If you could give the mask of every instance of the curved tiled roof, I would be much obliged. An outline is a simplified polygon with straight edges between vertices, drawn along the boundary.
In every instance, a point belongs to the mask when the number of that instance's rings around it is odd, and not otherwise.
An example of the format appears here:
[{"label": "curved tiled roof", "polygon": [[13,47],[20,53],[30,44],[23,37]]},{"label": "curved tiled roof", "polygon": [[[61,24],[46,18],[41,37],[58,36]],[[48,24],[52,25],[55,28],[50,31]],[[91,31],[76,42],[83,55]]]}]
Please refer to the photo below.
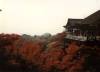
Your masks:
[{"label": "curved tiled roof", "polygon": [[97,11],[84,19],[82,22],[82,23],[87,24],[92,24],[99,20],[100,20],[100,10]]}]

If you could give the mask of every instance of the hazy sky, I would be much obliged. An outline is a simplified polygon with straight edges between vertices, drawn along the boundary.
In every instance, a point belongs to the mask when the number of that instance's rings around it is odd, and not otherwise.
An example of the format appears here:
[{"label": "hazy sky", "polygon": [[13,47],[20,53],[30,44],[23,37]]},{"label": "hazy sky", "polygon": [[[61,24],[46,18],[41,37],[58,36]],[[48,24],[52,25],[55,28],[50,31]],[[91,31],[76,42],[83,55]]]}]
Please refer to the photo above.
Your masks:
[{"label": "hazy sky", "polygon": [[58,33],[63,31],[65,29],[62,26],[66,25],[68,17],[69,18],[85,18],[87,16],[100,9],[100,0],[0,0],[0,9],[2,9],[2,12],[0,12],[0,33],[13,33],[24,34],[22,33],[29,34],[33,34],[31,35],[38,34],[42,34],[48,32],[54,34]]}]

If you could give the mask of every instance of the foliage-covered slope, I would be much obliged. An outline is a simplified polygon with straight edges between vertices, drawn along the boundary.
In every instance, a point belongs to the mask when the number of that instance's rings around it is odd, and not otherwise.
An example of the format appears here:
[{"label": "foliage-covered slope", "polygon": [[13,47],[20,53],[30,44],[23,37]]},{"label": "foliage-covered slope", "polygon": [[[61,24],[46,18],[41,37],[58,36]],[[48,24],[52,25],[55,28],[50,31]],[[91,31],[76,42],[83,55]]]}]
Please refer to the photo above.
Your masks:
[{"label": "foliage-covered slope", "polygon": [[70,42],[66,40],[66,43],[65,40],[65,36],[68,35],[64,32],[53,36],[49,35],[51,36],[48,35],[48,37],[44,36],[33,36],[35,37],[29,36],[22,36],[14,34],[0,34],[0,71],[11,71],[15,72],[16,71],[14,70],[23,72],[24,71],[29,72],[33,71],[31,72],[99,72],[100,62],[100,49],[99,47],[95,45],[93,46],[89,46],[84,44],[77,41],[70,41]]}]

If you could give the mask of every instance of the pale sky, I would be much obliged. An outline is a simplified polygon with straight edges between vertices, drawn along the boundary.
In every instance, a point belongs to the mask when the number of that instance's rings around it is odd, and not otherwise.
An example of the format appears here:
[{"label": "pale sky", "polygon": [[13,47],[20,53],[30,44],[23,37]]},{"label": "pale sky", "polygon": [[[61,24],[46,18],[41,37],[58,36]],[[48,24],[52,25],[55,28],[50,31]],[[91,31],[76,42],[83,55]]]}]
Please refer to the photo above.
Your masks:
[{"label": "pale sky", "polygon": [[0,0],[0,9],[2,9],[2,12],[0,12],[0,33],[11,33],[24,34],[28,34],[35,35],[33,34],[41,35],[41,34],[49,32],[49,33],[54,34],[62,32],[65,29],[62,26],[66,25],[68,17],[69,18],[84,18],[91,14],[100,9],[100,0]]}]

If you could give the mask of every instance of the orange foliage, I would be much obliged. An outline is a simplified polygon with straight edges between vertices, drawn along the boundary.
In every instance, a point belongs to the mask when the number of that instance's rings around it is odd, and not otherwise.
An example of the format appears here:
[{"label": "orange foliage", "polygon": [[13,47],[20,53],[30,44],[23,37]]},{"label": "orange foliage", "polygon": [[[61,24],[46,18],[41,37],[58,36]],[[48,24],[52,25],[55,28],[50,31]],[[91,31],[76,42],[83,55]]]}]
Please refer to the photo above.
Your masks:
[{"label": "orange foliage", "polygon": [[[8,34],[1,34],[0,37],[0,41],[3,42],[3,41],[5,42],[0,45],[1,48],[5,48],[5,52],[8,57],[9,55],[9,58],[7,62],[13,64],[20,64],[17,62],[21,62],[17,60],[20,59],[23,59],[24,60],[26,64],[31,64],[39,67],[37,68],[41,70],[40,71],[44,72],[48,72],[54,68],[64,72],[77,72],[82,70],[85,63],[85,56],[82,56],[78,55],[79,53],[80,48],[74,41],[67,46],[69,47],[63,48],[63,40],[66,35],[66,33],[61,33],[53,37],[56,39],[53,39],[53,38],[49,41],[50,42],[46,44],[45,49],[44,46],[45,44],[41,41],[32,41],[34,42],[25,40],[20,36],[15,34],[10,35]],[[19,55],[19,58],[18,57]]]}]

